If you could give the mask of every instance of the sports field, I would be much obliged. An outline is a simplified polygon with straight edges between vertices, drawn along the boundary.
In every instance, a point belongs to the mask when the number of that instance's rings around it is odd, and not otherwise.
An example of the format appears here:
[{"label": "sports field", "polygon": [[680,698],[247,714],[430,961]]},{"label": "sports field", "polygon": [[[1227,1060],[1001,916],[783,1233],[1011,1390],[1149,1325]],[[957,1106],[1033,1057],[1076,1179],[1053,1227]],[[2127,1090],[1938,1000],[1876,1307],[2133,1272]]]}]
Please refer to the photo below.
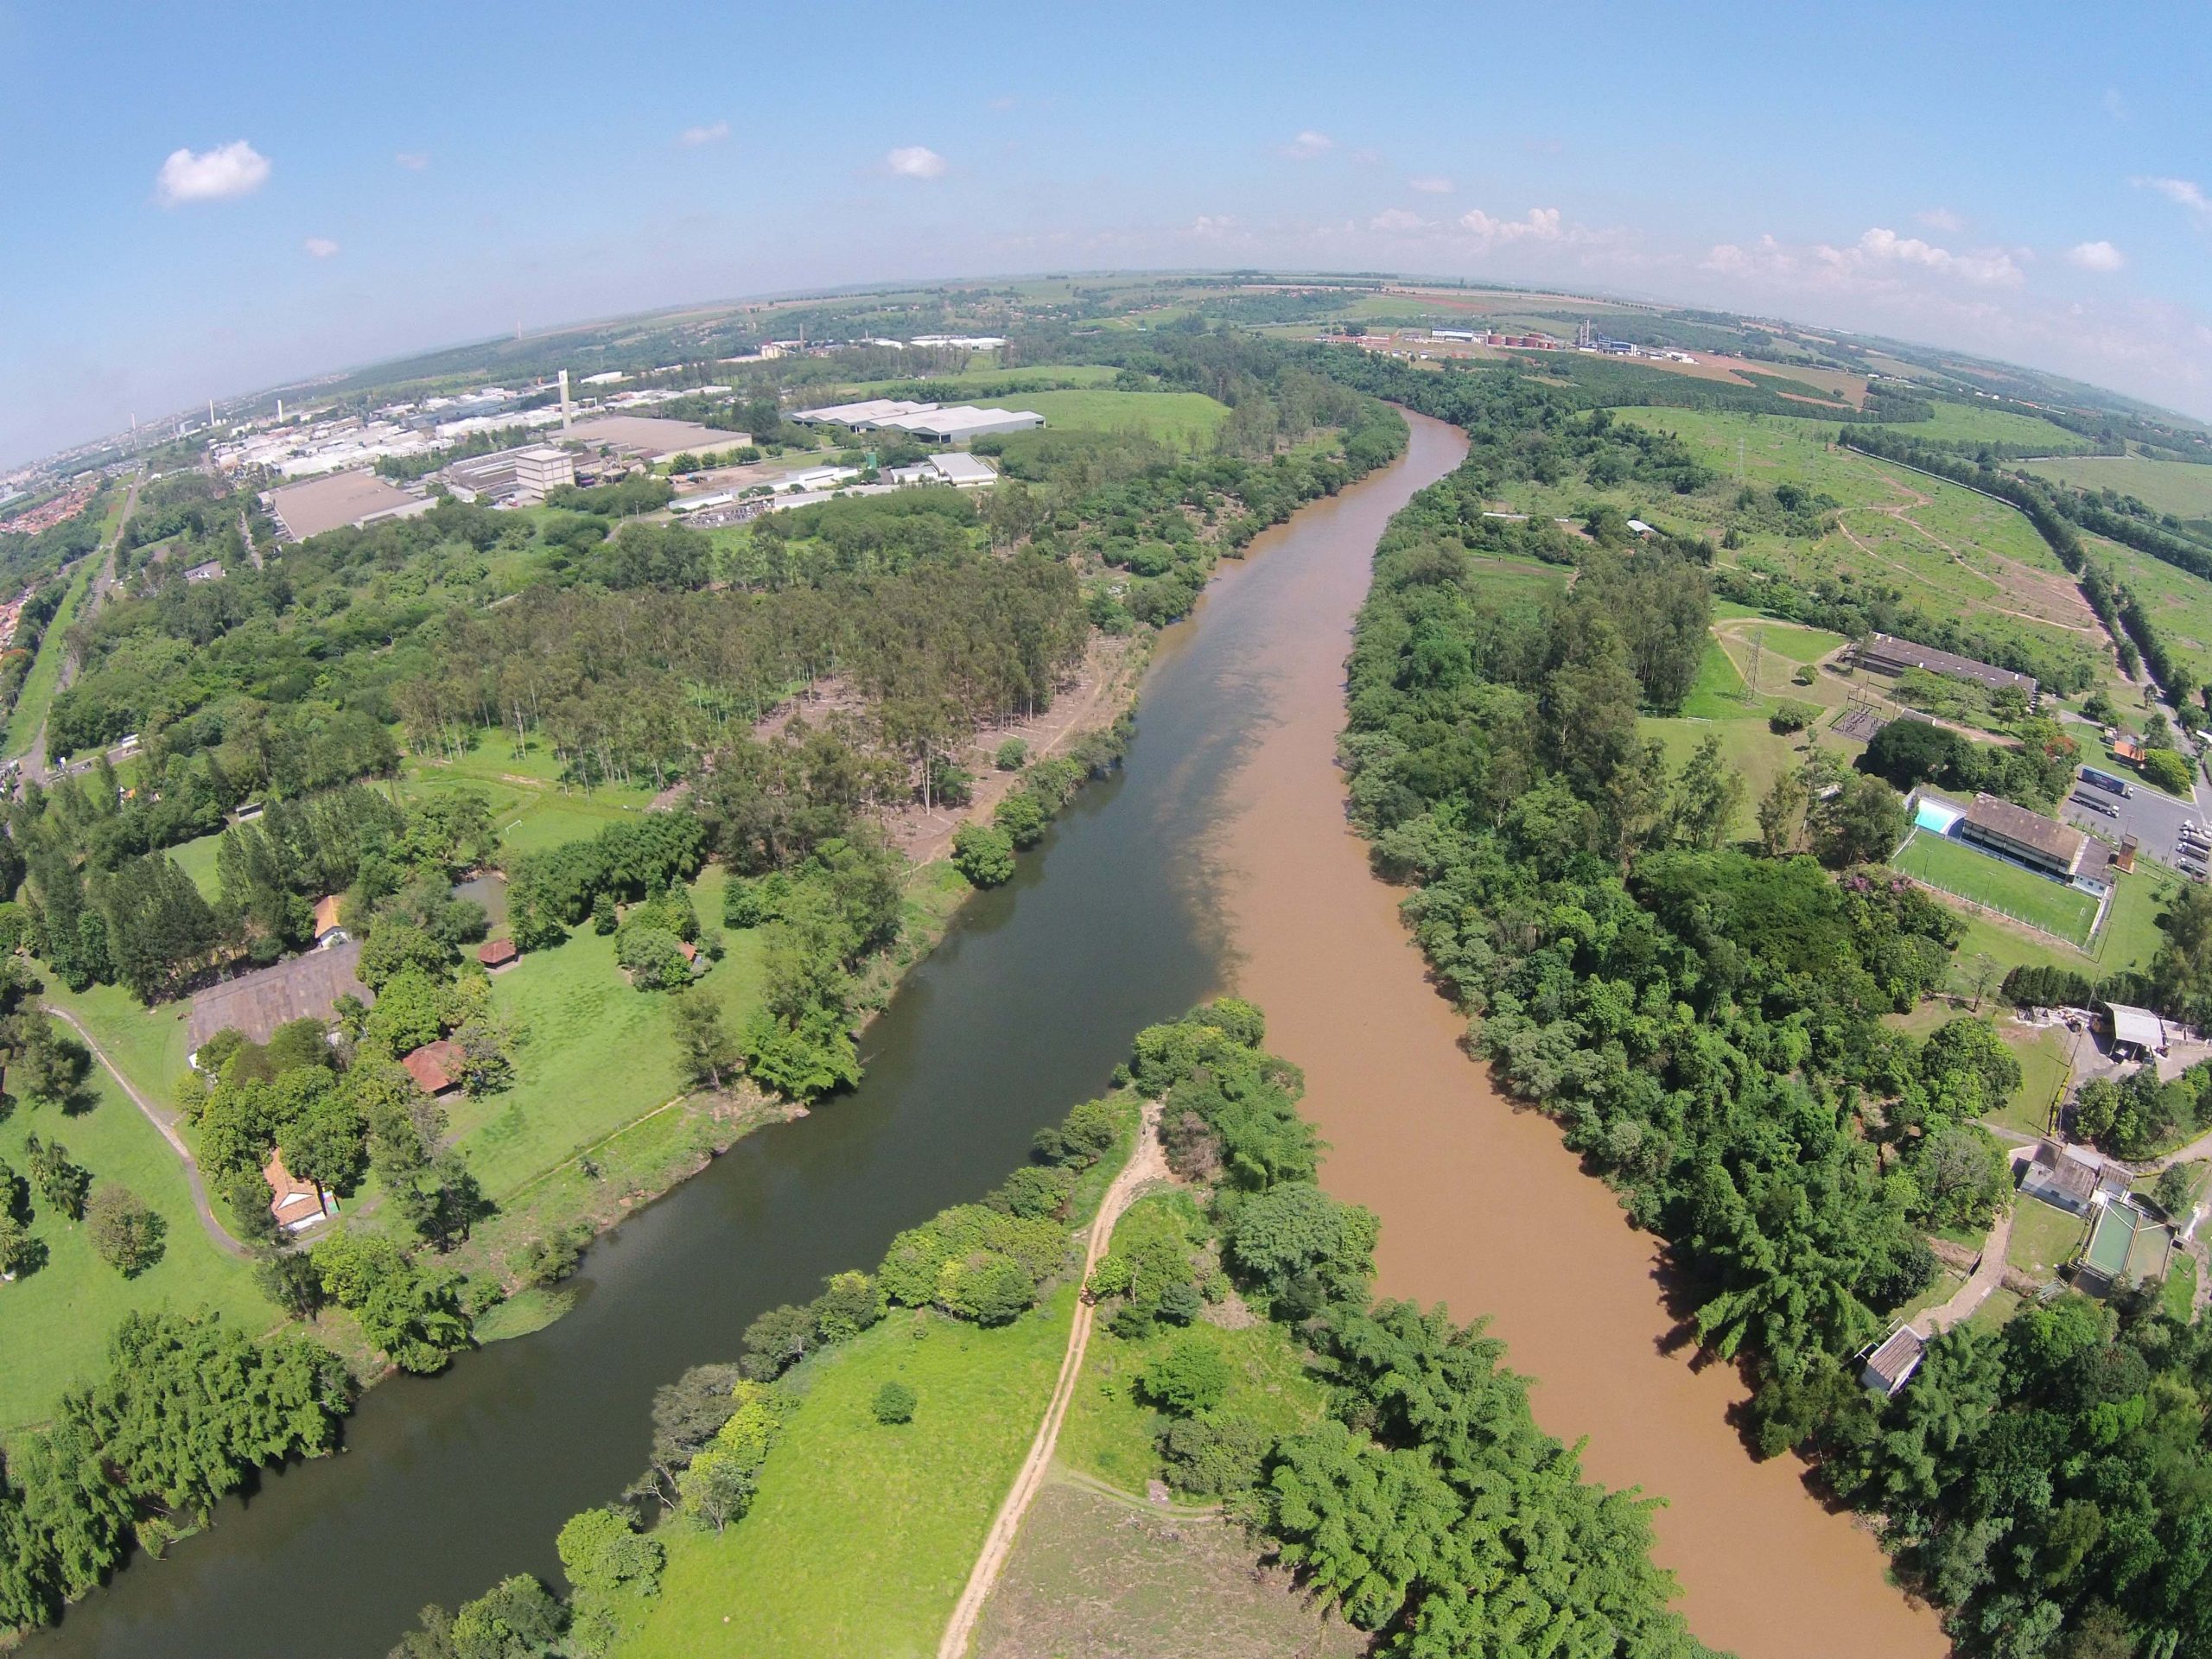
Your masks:
[{"label": "sports field", "polygon": [[2099,905],[2092,895],[1946,837],[1916,829],[1891,861],[1895,868],[1929,885],[1980,905],[2079,945],[2088,943]]},{"label": "sports field", "polygon": [[2161,1275],[2164,1270],[2171,1238],[2171,1230],[2124,1203],[2115,1202],[2102,1206],[2084,1254],[2084,1263],[2115,1283]]}]

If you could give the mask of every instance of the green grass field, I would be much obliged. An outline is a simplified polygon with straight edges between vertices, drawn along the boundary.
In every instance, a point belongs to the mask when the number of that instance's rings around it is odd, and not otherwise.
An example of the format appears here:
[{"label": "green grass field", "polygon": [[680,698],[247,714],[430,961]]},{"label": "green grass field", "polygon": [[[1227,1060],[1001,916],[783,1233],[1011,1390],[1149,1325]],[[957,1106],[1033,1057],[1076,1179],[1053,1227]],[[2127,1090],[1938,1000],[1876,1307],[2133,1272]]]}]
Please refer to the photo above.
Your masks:
[{"label": "green grass field", "polygon": [[2181,1323],[2188,1323],[2195,1318],[2195,1297],[2198,1277],[2197,1265],[2194,1258],[2184,1253],[2176,1251],[2160,1287],[2160,1305],[2168,1315]]},{"label": "green grass field", "polygon": [[2025,1033],[2007,1022],[1998,1029],[2022,1066],[2023,1080],[2002,1109],[1985,1121],[2031,1135],[2044,1134],[2050,1120],[2050,1109],[2069,1072],[2069,1055],[2075,1035],[2058,1029]]},{"label": "green grass field", "polygon": [[105,542],[81,561],[42,637],[37,652],[9,720],[5,741],[8,757],[18,757],[29,751],[59,691],[67,632],[76,618],[86,592],[106,556]]},{"label": "green grass field", "polygon": [[1136,431],[1149,436],[1195,446],[1209,441],[1229,415],[1226,406],[1200,392],[1135,392],[1104,390],[1074,390],[1032,392],[1020,397],[1019,406],[1044,416],[1049,427],[1081,430]]},{"label": "green grass field", "polygon": [[[505,1092],[453,1102],[448,1109],[451,1132],[489,1194],[499,1199],[685,1090],[672,1039],[669,996],[632,988],[615,964],[613,937],[596,935],[587,924],[554,950],[530,953],[493,979],[493,1008],[518,1031],[515,1084]],[[757,931],[733,930],[725,935],[728,953],[698,982],[721,1001],[733,1029],[756,1007],[760,989],[761,937]],[[719,867],[709,867],[691,890],[703,925],[718,927],[726,876]]]},{"label": "green grass field", "polygon": [[2082,448],[2087,441],[2079,435],[2038,417],[2020,415],[1993,407],[1941,401],[1934,402],[1932,419],[1899,423],[1895,429],[1900,434],[1936,442],[1982,442],[2047,446],[2050,453],[2058,454]]},{"label": "green grass field", "polygon": [[[616,1649],[621,1659],[690,1659],[698,1654],[738,1652],[889,1659],[932,1655],[995,1513],[1042,1416],[1065,1344],[1077,1289],[1068,1284],[1044,1306],[998,1330],[985,1330],[929,1313],[897,1313],[858,1338],[800,1367],[792,1382],[805,1395],[766,1465],[753,1511],[724,1532],[671,1530],[661,1592],[639,1630]],[[900,1427],[878,1425],[868,1407],[879,1388],[896,1380],[918,1395],[914,1421]]]},{"label": "green grass field", "polygon": [[2212,583],[2127,546],[2100,537],[2086,537],[2118,579],[2143,601],[2162,641],[2199,683],[2212,677]]},{"label": "green grass field", "polygon": [[607,826],[645,809],[654,791],[645,787],[602,786],[587,791],[560,781],[561,765],[542,740],[532,737],[523,757],[512,755],[510,738],[499,732],[480,733],[476,747],[455,761],[416,756],[405,760],[397,788],[404,798],[413,801],[448,791],[468,790],[488,798],[503,849],[520,852],[541,850],[596,834]]},{"label": "green grass field", "polygon": [[180,844],[167,849],[168,855],[192,880],[201,894],[212,903],[219,897],[219,881],[217,870],[217,852],[222,832],[218,831]]},{"label": "green grass field", "polygon": [[1916,830],[1891,861],[1895,868],[1933,887],[1982,905],[2080,945],[2086,943],[2095,918],[2098,902],[2086,893],[1977,851],[1955,841]]},{"label": "green grass field", "polygon": [[2157,512],[2174,514],[2183,518],[2212,518],[2212,467],[2177,461],[2157,461],[2133,455],[2103,457],[2084,456],[2023,463],[2020,469],[2039,477],[2088,489],[2110,489],[2135,498]]},{"label": "green grass field", "polygon": [[2036,1198],[2023,1198],[2018,1201],[2006,1255],[2007,1263],[2037,1280],[2050,1279],[2060,1267],[2073,1259],[2087,1234],[2083,1219]]},{"label": "green grass field", "polygon": [[23,1174],[25,1136],[60,1142],[95,1179],[121,1181],[161,1215],[168,1226],[162,1260],[134,1279],[126,1280],[93,1252],[83,1228],[49,1209],[34,1190],[32,1232],[48,1249],[47,1263],[0,1290],[0,1437],[47,1418],[62,1390],[96,1375],[105,1356],[109,1334],[127,1311],[211,1309],[257,1336],[282,1317],[257,1290],[251,1267],[221,1251],[204,1231],[194,1212],[181,1166],[168,1144],[102,1070],[95,1068],[87,1081],[95,1104],[79,1115],[20,1103],[0,1125],[0,1159]]}]

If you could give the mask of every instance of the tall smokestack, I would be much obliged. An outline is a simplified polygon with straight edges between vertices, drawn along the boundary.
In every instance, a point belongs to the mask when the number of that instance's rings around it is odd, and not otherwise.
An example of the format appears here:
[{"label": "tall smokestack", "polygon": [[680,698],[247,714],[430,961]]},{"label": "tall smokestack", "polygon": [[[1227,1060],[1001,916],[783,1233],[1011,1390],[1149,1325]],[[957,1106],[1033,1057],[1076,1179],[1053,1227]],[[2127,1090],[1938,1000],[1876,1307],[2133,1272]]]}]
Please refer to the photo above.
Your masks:
[{"label": "tall smokestack", "polygon": [[558,374],[562,414],[562,429],[565,432],[569,429],[571,423],[571,409],[569,372],[564,368],[559,371]]}]

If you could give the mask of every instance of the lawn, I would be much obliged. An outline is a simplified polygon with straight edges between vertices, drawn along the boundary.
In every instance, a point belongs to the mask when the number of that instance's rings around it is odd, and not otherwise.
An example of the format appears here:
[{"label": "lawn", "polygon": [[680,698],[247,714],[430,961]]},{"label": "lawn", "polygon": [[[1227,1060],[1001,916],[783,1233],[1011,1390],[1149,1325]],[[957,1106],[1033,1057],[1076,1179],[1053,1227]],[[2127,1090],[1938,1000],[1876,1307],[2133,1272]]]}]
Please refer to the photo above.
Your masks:
[{"label": "lawn", "polygon": [[[897,1313],[858,1338],[801,1366],[792,1382],[805,1395],[766,1465],[753,1511],[722,1533],[671,1530],[661,1592],[639,1630],[615,1650],[624,1659],[667,1659],[735,1651],[878,1659],[932,1655],[988,1529],[1043,1414],[1065,1344],[1077,1287],[1068,1284],[1045,1306],[1001,1329],[987,1330],[930,1313]],[[918,1398],[912,1424],[880,1426],[868,1408],[877,1390],[896,1380]]]},{"label": "lawn", "polygon": [[2013,1224],[2006,1255],[2007,1263],[2036,1279],[2046,1281],[2055,1276],[2059,1267],[2074,1259],[2087,1231],[2083,1219],[2034,1198],[2018,1198]]},{"label": "lawn", "polygon": [[2059,1028],[2029,1032],[2010,1023],[1999,1026],[1999,1032],[2022,1065],[2023,1079],[2003,1109],[1984,1121],[2029,1135],[2043,1134],[2050,1122],[2050,1109],[2070,1073],[2070,1053],[2077,1034]]},{"label": "lawn", "polygon": [[2155,512],[2188,518],[2212,518],[2212,467],[2130,455],[2117,457],[2083,456],[2023,464],[2021,469],[2036,476],[2088,489],[2110,489],[2133,497]]},{"label": "lawn", "polygon": [[1922,881],[2078,944],[2086,943],[2096,915],[2097,899],[2081,890],[1980,852],[1949,838],[1915,830],[1891,861],[1894,867]]},{"label": "lawn", "polygon": [[0,1436],[46,1418],[63,1389],[87,1380],[99,1370],[111,1331],[126,1312],[210,1307],[257,1336],[282,1318],[256,1287],[251,1268],[221,1251],[203,1230],[192,1205],[183,1169],[169,1146],[101,1069],[88,1078],[92,1107],[73,1116],[20,1102],[0,1125],[0,1158],[22,1174],[28,1166],[22,1147],[29,1134],[65,1145],[72,1160],[92,1172],[95,1180],[119,1180],[160,1214],[168,1226],[162,1258],[133,1280],[126,1280],[92,1251],[83,1228],[49,1209],[34,1189],[32,1232],[49,1250],[46,1264],[0,1290]]},{"label": "lawn", "polygon": [[1661,742],[1669,770],[1678,772],[1696,748],[1709,736],[1719,738],[1722,759],[1742,776],[1745,787],[1729,830],[1735,836],[1748,837],[1757,832],[1756,811],[1758,800],[1771,786],[1776,778],[1798,764],[1801,758],[1794,739],[1772,733],[1763,720],[1643,717],[1637,722],[1640,735]]},{"label": "lawn", "polygon": [[2196,1260],[2184,1252],[2176,1251],[2162,1282],[2160,1291],[2160,1306],[2171,1318],[2183,1324],[2190,1323],[2195,1316],[2195,1300],[2198,1273]]},{"label": "lawn", "polygon": [[[490,1195],[499,1199],[685,1090],[672,1039],[669,996],[632,988],[614,963],[614,937],[596,935],[587,923],[557,948],[528,954],[493,979],[493,1008],[517,1030],[516,1084],[505,1092],[453,1102],[448,1112],[454,1139]],[[728,953],[698,982],[721,1001],[733,1030],[752,1010],[760,997],[761,938],[757,931],[733,930],[724,935]],[[705,925],[719,928],[725,877],[720,867],[710,867],[692,887],[693,899]]]},{"label": "lawn", "polygon": [[1771,707],[1749,693],[1745,677],[1717,640],[1709,640],[1699,663],[1697,674],[1679,712],[1684,717],[1717,721],[1763,718]]},{"label": "lawn", "polygon": [[542,850],[592,835],[645,809],[654,796],[652,788],[609,785],[586,791],[561,781],[562,764],[542,739],[531,737],[522,756],[512,755],[511,735],[490,730],[479,734],[475,747],[455,760],[414,755],[404,761],[398,788],[410,801],[450,791],[468,790],[488,798],[504,850],[520,852]]},{"label": "lawn", "polygon": [[2087,442],[2079,435],[2040,418],[1991,407],[1934,400],[1932,419],[1900,423],[1895,429],[1899,434],[1936,442],[1997,442],[2046,445],[2052,454],[2082,448]]},{"label": "lawn", "polygon": [[1228,416],[1227,407],[1207,395],[1196,392],[1137,392],[1105,390],[1072,390],[1029,393],[1007,401],[1011,405],[1044,416],[1049,427],[1083,430],[1136,431],[1150,436],[1195,446],[1210,439]]},{"label": "lawn", "polygon": [[203,897],[213,903],[219,896],[219,882],[217,868],[217,851],[223,833],[219,830],[169,848],[167,853],[192,880]]}]

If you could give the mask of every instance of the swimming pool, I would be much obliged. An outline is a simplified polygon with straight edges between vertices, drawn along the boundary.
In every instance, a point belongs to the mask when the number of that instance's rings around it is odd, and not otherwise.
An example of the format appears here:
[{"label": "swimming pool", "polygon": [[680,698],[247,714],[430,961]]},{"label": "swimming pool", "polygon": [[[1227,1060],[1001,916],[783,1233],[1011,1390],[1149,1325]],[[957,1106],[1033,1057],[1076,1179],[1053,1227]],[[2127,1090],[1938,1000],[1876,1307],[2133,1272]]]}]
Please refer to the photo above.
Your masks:
[{"label": "swimming pool", "polygon": [[1914,820],[1917,826],[1940,835],[1947,835],[1963,815],[1961,810],[1923,797],[1916,805]]}]

